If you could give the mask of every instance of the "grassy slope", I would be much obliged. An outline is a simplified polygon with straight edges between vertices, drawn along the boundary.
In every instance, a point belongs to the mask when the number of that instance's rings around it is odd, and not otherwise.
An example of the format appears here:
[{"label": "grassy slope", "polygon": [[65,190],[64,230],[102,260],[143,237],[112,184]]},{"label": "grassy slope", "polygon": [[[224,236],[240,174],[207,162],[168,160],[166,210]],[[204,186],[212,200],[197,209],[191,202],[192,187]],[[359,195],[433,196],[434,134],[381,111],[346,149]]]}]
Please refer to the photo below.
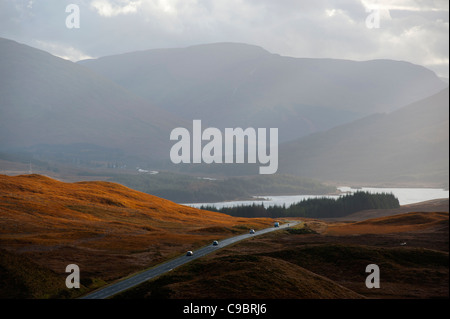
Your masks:
[{"label": "grassy slope", "polygon": [[[327,228],[318,225],[323,222],[307,221],[308,225],[318,230],[322,229],[321,234],[302,234],[298,232],[286,230],[255,238],[224,249],[214,254],[173,271],[171,273],[117,296],[117,298],[270,298],[278,299],[287,298],[308,298],[319,299],[342,298],[448,298],[448,213],[430,214],[430,219],[424,218],[419,212],[383,218],[382,222],[399,228],[390,228],[390,233],[333,236],[327,233]],[[365,271],[365,266],[373,263],[379,265],[381,272],[381,289],[366,289],[365,280],[368,275]],[[446,240],[445,245],[423,248],[431,241]],[[409,236],[416,239],[406,246],[399,246],[400,242]],[[366,224],[378,225],[381,219],[367,220]],[[356,223],[338,226],[351,230]],[[405,231],[404,224],[417,226]]]},{"label": "grassy slope", "polygon": [[255,219],[235,218],[222,214],[204,211],[184,206],[150,195],[138,192],[117,184],[105,182],[90,182],[64,183],[39,175],[26,175],[13,177],[0,175],[0,247],[9,251],[18,253],[33,260],[36,264],[60,274],[64,273],[66,265],[75,263],[79,265],[84,279],[94,282],[100,280],[109,281],[139,270],[210,242],[237,233],[247,232],[248,228],[265,228],[272,224],[271,219]]},{"label": "grassy slope", "polygon": [[[105,182],[91,182],[63,183],[43,176],[33,175],[10,177],[0,175],[0,180],[2,223],[0,227],[3,240],[17,241],[17,243],[48,244],[62,244],[61,240],[67,243],[71,243],[101,235],[116,236],[121,233],[138,238],[146,238],[147,242],[154,238],[166,237],[170,240],[178,237],[191,236],[189,232],[212,226],[220,226],[222,231],[237,225],[249,223],[248,219],[231,217],[220,213],[208,212],[174,203],[157,197],[132,190],[117,184]],[[271,223],[268,219],[250,220],[258,227],[262,227]],[[123,249],[128,239],[124,239],[120,243],[116,243],[116,249]],[[105,248],[99,240],[96,244],[89,244],[90,247]],[[105,242],[108,248],[112,248],[109,242]]]},{"label": "grassy slope", "polygon": [[448,213],[440,212],[430,212],[428,213],[416,212],[409,213],[392,216],[376,218],[364,221],[357,222],[350,224],[339,224],[328,227],[326,233],[330,235],[371,234],[386,234],[396,232],[403,232],[418,231],[442,224],[443,220],[448,219]]},{"label": "grassy slope", "polygon": [[64,287],[65,277],[59,276],[54,272],[44,267],[37,265],[27,258],[14,254],[4,250],[0,250],[0,299],[11,298],[35,298],[58,297],[66,297],[71,296],[69,292],[64,293]]},{"label": "grassy slope", "polygon": [[[65,266],[71,262],[80,265],[83,291],[91,290],[103,284],[167,259],[193,247],[243,231],[249,227],[261,228],[269,224],[271,220],[235,218],[185,207],[111,183],[99,182],[63,183],[38,175],[10,177],[0,175],[0,232],[1,254],[0,270],[2,281],[2,296],[24,298],[73,297],[74,292],[64,288]],[[129,291],[118,297],[173,298],[326,298],[421,298],[448,297],[448,213],[422,213],[418,212],[351,223],[327,223],[310,219],[295,231],[282,231],[233,245]],[[365,265],[376,262],[381,268],[382,289],[368,291],[364,284],[366,276]],[[389,227],[389,233],[374,230]],[[319,233],[303,232],[308,227]],[[409,245],[400,247],[399,243],[406,240]],[[352,234],[359,228],[359,235]]]},{"label": "grassy slope", "polygon": [[226,299],[230,298],[267,299],[320,298],[362,298],[362,296],[324,277],[313,273],[303,268],[279,258],[251,254],[233,256],[229,255],[206,259],[199,261],[197,260],[169,275],[163,276],[153,281],[147,282],[135,289],[130,290],[117,296],[117,298],[158,298],[193,299]]}]

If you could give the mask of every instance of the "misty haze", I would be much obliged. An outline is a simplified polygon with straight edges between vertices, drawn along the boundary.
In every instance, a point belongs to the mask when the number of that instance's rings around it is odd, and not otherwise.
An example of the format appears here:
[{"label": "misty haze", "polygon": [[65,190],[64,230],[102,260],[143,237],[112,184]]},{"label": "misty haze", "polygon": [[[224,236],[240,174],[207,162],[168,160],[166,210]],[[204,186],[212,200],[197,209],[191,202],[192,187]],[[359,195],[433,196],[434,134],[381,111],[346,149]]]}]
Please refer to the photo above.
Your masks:
[{"label": "misty haze", "polygon": [[[108,298],[131,299],[262,299],[448,299],[449,124],[448,43],[448,2],[350,0],[340,4],[329,1],[223,1],[113,1],[31,1],[6,1],[0,4],[0,261],[0,298],[25,299]],[[367,270],[380,268],[381,286],[367,286]],[[196,307],[193,301],[186,309],[191,312],[221,309]],[[80,272],[81,280],[69,286],[68,265],[76,281]]]}]

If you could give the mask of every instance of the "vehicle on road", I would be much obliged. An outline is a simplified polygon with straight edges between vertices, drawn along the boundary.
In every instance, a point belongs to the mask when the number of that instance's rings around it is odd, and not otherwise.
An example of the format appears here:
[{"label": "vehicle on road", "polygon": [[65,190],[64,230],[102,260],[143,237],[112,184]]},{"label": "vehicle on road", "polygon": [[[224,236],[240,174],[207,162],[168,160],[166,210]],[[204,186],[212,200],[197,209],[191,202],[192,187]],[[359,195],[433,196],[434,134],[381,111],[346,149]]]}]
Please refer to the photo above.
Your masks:
[{"label": "vehicle on road", "polygon": [[213,240],[213,245],[216,246],[219,244],[217,240],[215,240],[214,242]]},{"label": "vehicle on road", "polygon": [[279,227],[279,222],[275,222],[274,225],[274,227]]},{"label": "vehicle on road", "polygon": [[250,234],[255,234],[255,230],[254,229],[250,229],[250,233],[249,231]]},{"label": "vehicle on road", "polygon": [[[197,259],[199,257],[217,251],[217,249],[211,249],[211,247],[203,247],[207,249],[198,251],[198,257],[183,258],[187,256],[193,256],[193,251],[189,250],[185,256],[181,256],[172,261],[168,261],[139,273],[131,277],[123,279],[117,282],[97,290],[81,297],[81,299],[104,299],[109,298],[125,290],[136,286],[137,285],[173,270],[182,265]],[[228,238],[220,244],[221,248],[242,240],[255,237],[240,234],[240,235]],[[275,231],[277,231],[272,227],[260,230],[259,234]],[[251,233],[256,233],[252,228]],[[292,224],[296,225],[297,221]]]}]

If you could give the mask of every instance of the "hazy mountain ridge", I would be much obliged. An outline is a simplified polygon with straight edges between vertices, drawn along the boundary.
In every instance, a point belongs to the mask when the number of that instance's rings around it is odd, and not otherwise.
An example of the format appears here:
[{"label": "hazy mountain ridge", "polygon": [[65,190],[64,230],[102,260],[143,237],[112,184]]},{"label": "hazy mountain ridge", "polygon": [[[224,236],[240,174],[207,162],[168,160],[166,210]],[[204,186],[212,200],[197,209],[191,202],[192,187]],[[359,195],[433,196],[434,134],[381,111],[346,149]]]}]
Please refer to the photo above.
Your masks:
[{"label": "hazy mountain ridge", "polygon": [[448,103],[449,97],[448,88],[437,94],[399,109],[388,114],[375,114],[354,122],[334,128],[328,131],[317,133],[286,144],[280,147],[280,171],[285,173],[289,172],[303,176],[313,176],[320,179],[345,181],[383,183],[434,182],[448,187],[449,159],[449,107]]},{"label": "hazy mountain ridge", "polygon": [[[252,45],[233,43],[208,44],[176,49],[162,49],[134,52],[75,63],[55,57],[50,54],[7,39],[0,39],[0,149],[27,147],[34,154],[46,154],[58,160],[60,154],[65,153],[69,162],[74,153],[96,161],[121,164],[122,157],[140,158],[133,163],[148,163],[155,159],[169,163],[169,150],[173,143],[169,138],[170,131],[178,126],[190,128],[193,119],[201,119],[203,127],[279,127],[280,142],[296,140],[280,147],[279,172],[329,180],[372,182],[440,182],[448,176],[448,122],[448,107],[439,106],[427,109],[419,105],[399,108],[407,103],[430,96],[448,86],[428,69],[406,62],[388,60],[358,61],[283,57]],[[210,172],[220,174],[257,174],[250,165],[234,165],[226,168],[218,165],[186,166],[163,166],[197,173]],[[359,151],[370,147],[369,153]]]},{"label": "hazy mountain ridge", "polygon": [[141,155],[160,157],[167,154],[167,138],[172,128],[182,123],[176,116],[158,108],[136,96],[122,87],[86,68],[69,61],[58,58],[48,53],[5,39],[0,39],[0,68],[1,77],[0,94],[1,98],[0,109],[1,115],[0,147],[25,147],[40,144],[56,144],[89,143],[105,147],[115,148]]},{"label": "hazy mountain ridge", "polygon": [[361,61],[285,57],[271,53],[257,46],[237,43],[216,43],[183,48],[139,51],[77,62],[107,77],[142,97],[189,120],[200,119],[208,125],[219,127],[279,127],[281,141],[289,140],[346,123],[373,113],[391,111],[437,92],[447,86],[434,73],[424,67],[401,61],[383,60]]}]

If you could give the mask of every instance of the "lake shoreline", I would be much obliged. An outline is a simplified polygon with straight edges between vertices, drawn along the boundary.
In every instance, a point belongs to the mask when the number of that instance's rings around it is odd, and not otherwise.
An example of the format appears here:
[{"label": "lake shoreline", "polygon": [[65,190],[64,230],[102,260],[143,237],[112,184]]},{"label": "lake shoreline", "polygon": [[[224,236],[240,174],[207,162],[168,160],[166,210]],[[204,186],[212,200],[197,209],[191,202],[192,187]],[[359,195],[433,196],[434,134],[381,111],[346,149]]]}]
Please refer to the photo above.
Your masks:
[{"label": "lake shoreline", "polygon": [[334,194],[322,195],[324,194],[314,195],[256,195],[252,197],[255,199],[245,200],[223,201],[219,202],[185,203],[180,203],[182,205],[199,208],[202,206],[212,206],[218,209],[225,207],[230,207],[246,205],[264,205],[265,207],[272,206],[289,206],[293,204],[309,198],[336,198],[359,191],[366,191],[372,193],[391,193],[398,198],[401,206],[411,204],[418,203],[435,199],[449,199],[449,191],[442,188],[391,188],[369,187],[360,187],[354,188],[347,186],[337,186],[338,193]]}]

